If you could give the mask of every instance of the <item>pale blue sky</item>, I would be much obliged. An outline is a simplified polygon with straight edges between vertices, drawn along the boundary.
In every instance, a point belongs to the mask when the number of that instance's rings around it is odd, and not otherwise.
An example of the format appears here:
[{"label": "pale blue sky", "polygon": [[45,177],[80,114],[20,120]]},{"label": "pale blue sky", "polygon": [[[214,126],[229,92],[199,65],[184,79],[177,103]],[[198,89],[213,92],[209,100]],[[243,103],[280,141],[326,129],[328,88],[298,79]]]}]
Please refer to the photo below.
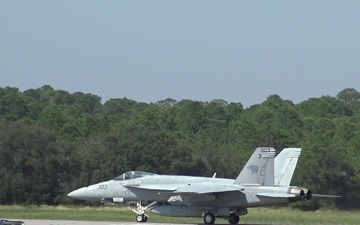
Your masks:
[{"label": "pale blue sky", "polygon": [[169,97],[178,100],[187,99],[205,101],[221,99],[231,102],[241,102],[245,107],[261,103],[271,94],[278,94],[283,98],[298,103],[311,97],[319,97],[323,95],[335,95],[345,88],[354,88],[360,91],[360,1],[205,1],[88,1],[34,1],[10,1],[0,0],[0,87],[13,86],[23,91],[32,88],[38,88],[47,84],[55,88],[71,92],[79,91],[98,95],[105,101],[111,98],[127,98],[143,102],[155,102]]}]

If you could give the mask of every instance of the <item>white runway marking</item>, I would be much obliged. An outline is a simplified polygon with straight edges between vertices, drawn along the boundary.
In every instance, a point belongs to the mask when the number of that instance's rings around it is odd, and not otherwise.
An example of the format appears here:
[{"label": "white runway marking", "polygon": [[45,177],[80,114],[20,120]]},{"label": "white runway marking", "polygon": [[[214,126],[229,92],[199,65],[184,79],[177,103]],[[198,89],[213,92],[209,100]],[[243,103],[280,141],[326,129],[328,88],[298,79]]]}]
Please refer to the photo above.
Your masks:
[{"label": "white runway marking", "polygon": [[[104,221],[86,221],[66,220],[40,220],[20,219],[9,219],[7,220],[18,221],[22,221],[27,225],[159,225],[159,223],[154,223],[149,222],[145,223],[131,222],[124,222]],[[185,224],[181,223],[181,224],[164,223],[160,223],[162,225],[194,225],[192,224]]]}]

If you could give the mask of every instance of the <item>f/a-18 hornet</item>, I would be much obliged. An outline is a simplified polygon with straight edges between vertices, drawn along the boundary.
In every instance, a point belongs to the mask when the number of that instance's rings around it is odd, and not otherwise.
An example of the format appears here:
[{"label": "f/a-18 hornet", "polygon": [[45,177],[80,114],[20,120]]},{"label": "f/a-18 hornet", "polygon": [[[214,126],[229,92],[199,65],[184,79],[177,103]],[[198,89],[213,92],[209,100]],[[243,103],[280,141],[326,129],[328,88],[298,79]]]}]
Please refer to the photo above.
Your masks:
[{"label": "f/a-18 hornet", "polygon": [[[78,189],[68,194],[69,197],[82,200],[107,201],[123,203],[129,201],[138,201],[137,208],[132,210],[137,214],[136,218],[137,222],[146,222],[148,218],[147,211],[165,216],[182,217],[202,217],[205,224],[214,224],[216,218],[225,218],[232,224],[237,224],[242,216],[247,214],[247,208],[254,207],[277,205],[302,200],[309,200],[313,197],[336,197],[338,196],[320,195],[312,194],[312,191],[306,188],[295,186],[289,186],[301,152],[301,148],[286,148],[275,158],[276,149],[269,147],[258,147],[254,152],[238,176],[235,180],[222,178],[208,177],[161,175],[139,171],[129,171],[111,180]],[[142,202],[152,202],[144,207]]]}]

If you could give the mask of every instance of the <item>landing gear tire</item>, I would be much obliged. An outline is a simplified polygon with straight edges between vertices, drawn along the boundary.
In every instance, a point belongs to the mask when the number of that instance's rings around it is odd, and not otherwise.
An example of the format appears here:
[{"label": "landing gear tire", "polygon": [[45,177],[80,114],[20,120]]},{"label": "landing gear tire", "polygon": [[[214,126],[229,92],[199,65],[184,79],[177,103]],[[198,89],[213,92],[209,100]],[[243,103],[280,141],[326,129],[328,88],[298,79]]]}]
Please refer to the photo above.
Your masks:
[{"label": "landing gear tire", "polygon": [[214,214],[210,213],[211,212],[206,212],[203,217],[204,223],[207,224],[214,224],[215,220],[215,218]]},{"label": "landing gear tire", "polygon": [[231,213],[229,216],[228,220],[230,224],[238,224],[240,220],[240,217],[234,213]]},{"label": "landing gear tire", "polygon": [[143,214],[140,214],[136,216],[136,221],[139,222],[146,222],[148,218],[148,217]]}]

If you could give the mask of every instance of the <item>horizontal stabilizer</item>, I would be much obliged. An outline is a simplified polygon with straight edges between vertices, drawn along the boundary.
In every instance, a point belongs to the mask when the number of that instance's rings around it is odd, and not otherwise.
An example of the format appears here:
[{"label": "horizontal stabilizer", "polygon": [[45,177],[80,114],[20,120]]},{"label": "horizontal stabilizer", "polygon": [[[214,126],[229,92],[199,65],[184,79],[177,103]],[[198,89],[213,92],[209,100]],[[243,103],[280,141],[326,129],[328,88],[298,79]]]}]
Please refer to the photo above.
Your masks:
[{"label": "horizontal stabilizer", "polygon": [[333,195],[330,195],[318,194],[312,194],[312,197],[325,198],[338,198],[342,196]]},{"label": "horizontal stabilizer", "polygon": [[295,194],[281,193],[260,193],[255,195],[265,197],[278,198],[287,198],[296,197],[296,195]]}]

